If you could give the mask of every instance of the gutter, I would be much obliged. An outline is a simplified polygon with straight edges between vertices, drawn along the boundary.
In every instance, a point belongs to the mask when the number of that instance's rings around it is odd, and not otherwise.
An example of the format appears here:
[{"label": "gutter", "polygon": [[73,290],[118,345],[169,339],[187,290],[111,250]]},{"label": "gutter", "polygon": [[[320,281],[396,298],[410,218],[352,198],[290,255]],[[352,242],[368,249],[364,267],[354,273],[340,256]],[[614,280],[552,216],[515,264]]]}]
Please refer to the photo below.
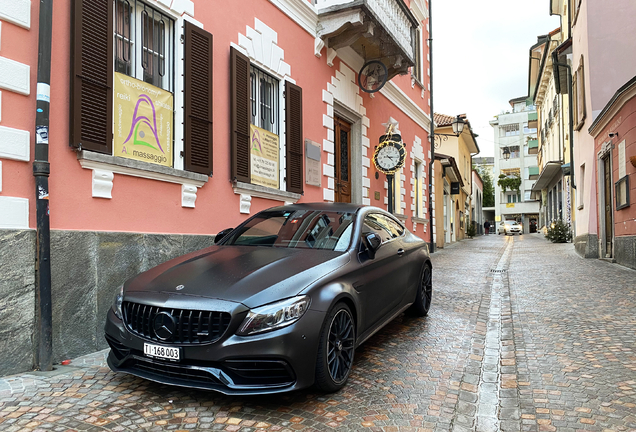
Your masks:
[{"label": "gutter", "polygon": [[[573,106],[572,85],[572,70],[570,65],[566,63],[560,63],[558,57],[558,51],[560,47],[558,47],[552,52],[553,62],[553,70],[555,77],[555,84],[560,82],[559,67],[563,67],[567,69],[567,88],[569,108],[568,110],[569,124],[569,138],[570,160],[570,166],[571,188],[575,191],[577,188],[575,182],[575,170],[574,159],[573,144],[574,138],[573,134],[574,130],[573,121],[573,110],[576,108]],[[573,233],[571,242],[574,242],[576,232]],[[560,84],[556,92],[561,93]],[[564,44],[571,43],[569,38]]]},{"label": "gutter", "polygon": [[52,306],[51,283],[50,248],[49,186],[48,181],[50,170],[48,141],[49,133],[50,87],[51,58],[52,16],[53,0],[40,0],[39,11],[39,30],[37,84],[35,134],[36,138],[33,168],[33,174],[35,178],[36,216],[36,260],[35,267],[36,289],[36,332],[37,348],[35,354],[35,361],[36,369],[42,371],[52,371]]},{"label": "gutter", "polygon": [[431,155],[429,165],[429,173],[428,192],[429,204],[429,218],[430,238],[429,249],[430,253],[435,252],[434,229],[434,224],[435,220],[433,212],[433,169],[435,158],[435,147],[434,143],[435,131],[434,113],[433,80],[434,71],[433,64],[433,40],[432,5],[432,0],[429,0],[428,4],[429,8],[429,33],[428,44],[429,48],[430,86],[430,109],[431,117],[429,138],[430,140],[430,151]]}]

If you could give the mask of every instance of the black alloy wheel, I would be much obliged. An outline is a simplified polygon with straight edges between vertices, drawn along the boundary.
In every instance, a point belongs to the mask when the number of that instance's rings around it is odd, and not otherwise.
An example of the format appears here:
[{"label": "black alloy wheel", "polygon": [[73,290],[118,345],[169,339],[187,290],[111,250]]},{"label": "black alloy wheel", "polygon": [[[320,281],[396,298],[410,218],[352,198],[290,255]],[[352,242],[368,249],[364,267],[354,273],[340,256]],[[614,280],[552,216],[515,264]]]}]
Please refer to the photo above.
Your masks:
[{"label": "black alloy wheel", "polygon": [[430,264],[425,264],[422,270],[422,274],[415,302],[410,308],[414,315],[422,317],[428,314],[432,300],[432,270]]},{"label": "black alloy wheel", "polygon": [[316,368],[316,386],[323,391],[332,392],[336,391],[344,386],[348,378],[353,364],[356,336],[354,320],[348,306],[343,303],[338,303],[332,310],[328,317],[322,330]]}]

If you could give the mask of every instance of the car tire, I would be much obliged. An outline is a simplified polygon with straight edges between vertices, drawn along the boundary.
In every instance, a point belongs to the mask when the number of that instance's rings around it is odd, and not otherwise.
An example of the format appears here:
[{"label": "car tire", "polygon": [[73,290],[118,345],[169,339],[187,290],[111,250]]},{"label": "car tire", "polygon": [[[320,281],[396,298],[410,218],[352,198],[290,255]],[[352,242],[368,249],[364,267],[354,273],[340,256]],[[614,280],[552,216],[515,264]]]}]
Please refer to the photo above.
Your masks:
[{"label": "car tire", "polygon": [[348,306],[344,303],[340,302],[333,307],[323,324],[320,336],[316,365],[315,380],[315,385],[319,390],[330,393],[340,390],[347,382],[353,363],[356,341],[356,330],[353,316]]},{"label": "car tire", "polygon": [[422,270],[421,277],[419,282],[417,295],[414,303],[410,308],[410,312],[416,316],[423,317],[427,315],[429,311],[432,300],[432,270],[430,264],[425,264]]}]

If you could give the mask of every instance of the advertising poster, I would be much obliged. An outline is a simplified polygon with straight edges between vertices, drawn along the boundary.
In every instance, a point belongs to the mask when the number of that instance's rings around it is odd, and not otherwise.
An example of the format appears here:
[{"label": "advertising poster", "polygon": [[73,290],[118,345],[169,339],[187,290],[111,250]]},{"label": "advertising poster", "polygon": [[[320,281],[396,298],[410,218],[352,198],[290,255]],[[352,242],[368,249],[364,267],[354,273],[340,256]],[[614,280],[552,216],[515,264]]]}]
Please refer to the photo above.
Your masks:
[{"label": "advertising poster", "polygon": [[251,183],[273,188],[279,189],[279,137],[273,133],[250,124],[251,156]]},{"label": "advertising poster", "polygon": [[114,140],[114,155],[118,156],[171,167],[173,163],[173,97],[172,93],[120,73],[115,73],[114,100],[114,115],[115,119]]}]

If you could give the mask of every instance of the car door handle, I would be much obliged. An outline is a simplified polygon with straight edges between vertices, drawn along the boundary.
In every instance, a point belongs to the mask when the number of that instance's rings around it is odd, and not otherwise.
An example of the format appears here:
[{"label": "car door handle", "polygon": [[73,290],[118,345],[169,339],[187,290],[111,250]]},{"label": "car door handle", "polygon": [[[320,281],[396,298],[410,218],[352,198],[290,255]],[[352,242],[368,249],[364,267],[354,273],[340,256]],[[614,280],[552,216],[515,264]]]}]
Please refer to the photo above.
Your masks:
[{"label": "car door handle", "polygon": [[398,248],[397,255],[402,256],[404,253],[405,252],[404,249],[399,249]]}]

